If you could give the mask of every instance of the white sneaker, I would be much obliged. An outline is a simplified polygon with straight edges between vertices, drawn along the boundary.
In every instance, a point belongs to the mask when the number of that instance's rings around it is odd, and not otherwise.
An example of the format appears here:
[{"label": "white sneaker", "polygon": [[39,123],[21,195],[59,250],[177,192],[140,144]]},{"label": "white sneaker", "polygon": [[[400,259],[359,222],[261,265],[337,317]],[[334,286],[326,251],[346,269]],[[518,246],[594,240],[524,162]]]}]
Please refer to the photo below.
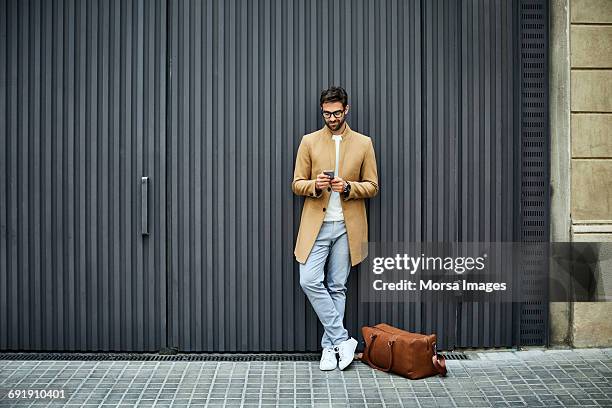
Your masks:
[{"label": "white sneaker", "polygon": [[352,362],[354,358],[354,354],[358,343],[354,338],[350,338],[344,341],[335,347],[338,351],[339,355],[339,362],[338,367],[342,370],[349,366]]},{"label": "white sneaker", "polygon": [[333,348],[324,348],[322,354],[320,362],[320,370],[326,371],[330,370],[334,370],[337,366],[337,362],[336,353]]}]

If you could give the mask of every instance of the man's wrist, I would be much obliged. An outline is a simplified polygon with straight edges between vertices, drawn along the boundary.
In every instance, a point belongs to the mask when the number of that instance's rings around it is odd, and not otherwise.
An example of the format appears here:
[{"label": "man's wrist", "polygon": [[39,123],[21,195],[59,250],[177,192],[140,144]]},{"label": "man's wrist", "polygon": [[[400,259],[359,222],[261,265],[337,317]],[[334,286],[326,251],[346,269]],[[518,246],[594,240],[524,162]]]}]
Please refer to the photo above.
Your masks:
[{"label": "man's wrist", "polygon": [[351,186],[349,182],[345,181],[343,192],[344,195],[348,197],[350,193],[351,189]]},{"label": "man's wrist", "polygon": [[315,196],[317,196],[317,197],[322,194],[322,189],[319,188],[315,179],[315,185],[314,183],[315,191]]}]

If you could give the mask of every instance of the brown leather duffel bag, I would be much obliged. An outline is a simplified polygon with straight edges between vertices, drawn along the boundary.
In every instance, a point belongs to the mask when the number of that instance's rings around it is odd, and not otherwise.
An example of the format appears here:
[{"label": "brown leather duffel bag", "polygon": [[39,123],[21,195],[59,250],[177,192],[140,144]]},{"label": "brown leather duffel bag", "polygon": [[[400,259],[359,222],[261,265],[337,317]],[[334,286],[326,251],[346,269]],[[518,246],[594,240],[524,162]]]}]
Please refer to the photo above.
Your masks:
[{"label": "brown leather duffel bag", "polygon": [[410,379],[418,379],[439,374],[444,377],[447,371],[444,357],[438,354],[436,348],[436,334],[425,335],[408,332],[383,323],[373,327],[363,326],[362,332],[365,343],[365,348],[361,359],[373,368],[387,372],[392,372]]}]

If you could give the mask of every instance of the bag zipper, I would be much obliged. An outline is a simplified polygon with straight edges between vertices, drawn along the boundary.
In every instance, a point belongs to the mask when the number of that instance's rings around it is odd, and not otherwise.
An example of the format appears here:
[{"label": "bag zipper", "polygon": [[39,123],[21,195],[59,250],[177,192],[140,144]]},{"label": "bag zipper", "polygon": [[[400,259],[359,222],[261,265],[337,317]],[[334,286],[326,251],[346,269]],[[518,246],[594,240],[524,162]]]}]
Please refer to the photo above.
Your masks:
[{"label": "bag zipper", "polygon": [[[433,355],[437,355],[437,347],[436,343],[433,343],[433,348],[428,335],[420,335],[424,337],[422,339],[426,341],[428,348],[432,350],[433,354]],[[379,330],[391,335],[399,335],[396,333],[394,333],[387,330],[380,328],[382,327],[377,327],[373,326],[372,328]]]}]

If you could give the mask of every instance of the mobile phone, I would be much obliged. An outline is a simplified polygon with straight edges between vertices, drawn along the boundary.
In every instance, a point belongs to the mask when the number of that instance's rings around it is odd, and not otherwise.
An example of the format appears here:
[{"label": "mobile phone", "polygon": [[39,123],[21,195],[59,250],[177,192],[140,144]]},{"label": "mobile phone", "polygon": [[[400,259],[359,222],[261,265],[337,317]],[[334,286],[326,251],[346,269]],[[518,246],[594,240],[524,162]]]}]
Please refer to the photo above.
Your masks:
[{"label": "mobile phone", "polygon": [[334,177],[334,171],[324,171],[322,172],[331,178],[329,179],[333,179]]}]

